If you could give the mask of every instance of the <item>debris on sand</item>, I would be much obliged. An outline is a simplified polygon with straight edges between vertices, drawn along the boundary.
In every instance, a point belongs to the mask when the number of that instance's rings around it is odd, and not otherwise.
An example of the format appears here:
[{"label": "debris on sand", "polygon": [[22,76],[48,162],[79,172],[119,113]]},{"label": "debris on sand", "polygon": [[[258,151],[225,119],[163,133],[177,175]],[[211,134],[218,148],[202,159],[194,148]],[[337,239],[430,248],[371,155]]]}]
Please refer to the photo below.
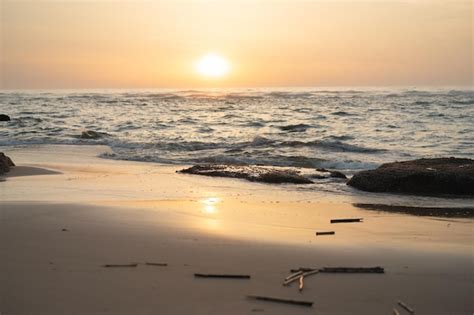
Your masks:
[{"label": "debris on sand", "polygon": [[399,303],[397,304],[408,312],[412,314],[416,313],[415,312],[412,308],[403,302],[399,300],[397,303]]},{"label": "debris on sand", "polygon": [[[297,271],[294,273],[285,278],[283,282],[283,285],[286,286],[297,280],[299,280],[301,289],[299,290],[301,291],[304,284],[302,286],[302,282],[305,280],[302,278],[315,274],[319,272],[319,269],[313,269],[305,271],[301,270]],[[294,270],[290,271],[293,272]]]},{"label": "debris on sand", "polygon": [[251,277],[250,275],[246,275],[228,274],[207,274],[195,273],[194,275],[195,277],[208,278],[224,278],[243,279],[250,279]]},{"label": "debris on sand", "polygon": [[327,235],[334,235],[335,233],[335,231],[319,231],[321,232],[316,232],[316,236]]},{"label": "debris on sand", "polygon": [[362,222],[363,220],[363,218],[349,218],[347,219],[332,219],[331,218],[330,223],[347,223],[358,222]]},{"label": "debris on sand", "polygon": [[384,273],[384,268],[378,266],[376,267],[326,267],[319,269],[319,272],[324,273]]},{"label": "debris on sand", "polygon": [[131,264],[109,264],[103,265],[103,267],[112,268],[129,267],[137,267],[138,264],[137,263],[133,263]]},{"label": "debris on sand", "polygon": [[160,263],[150,262],[146,262],[145,265],[152,266],[168,266],[168,264],[166,263]]},{"label": "debris on sand", "polygon": [[284,299],[280,298],[263,296],[247,295],[247,297],[253,299],[257,300],[274,302],[281,303],[291,304],[295,305],[299,305],[308,307],[312,307],[313,303],[314,302],[312,302],[297,300]]}]

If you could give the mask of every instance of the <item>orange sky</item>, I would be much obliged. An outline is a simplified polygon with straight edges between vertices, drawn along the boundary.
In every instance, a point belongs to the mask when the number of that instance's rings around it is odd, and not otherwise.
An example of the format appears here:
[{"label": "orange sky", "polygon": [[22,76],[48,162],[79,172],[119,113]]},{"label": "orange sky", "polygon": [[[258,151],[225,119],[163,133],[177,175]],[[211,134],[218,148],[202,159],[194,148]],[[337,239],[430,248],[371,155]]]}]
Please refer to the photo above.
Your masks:
[{"label": "orange sky", "polygon": [[[472,1],[442,0],[380,0],[376,1],[280,0],[147,0],[123,1],[107,0],[83,1],[53,0],[0,0],[1,6],[0,89],[34,88],[152,88],[314,86],[445,86],[472,85],[473,62],[472,15]],[[217,52],[231,61],[232,71],[225,78],[208,80],[196,73],[194,65],[197,59],[209,52]]]}]

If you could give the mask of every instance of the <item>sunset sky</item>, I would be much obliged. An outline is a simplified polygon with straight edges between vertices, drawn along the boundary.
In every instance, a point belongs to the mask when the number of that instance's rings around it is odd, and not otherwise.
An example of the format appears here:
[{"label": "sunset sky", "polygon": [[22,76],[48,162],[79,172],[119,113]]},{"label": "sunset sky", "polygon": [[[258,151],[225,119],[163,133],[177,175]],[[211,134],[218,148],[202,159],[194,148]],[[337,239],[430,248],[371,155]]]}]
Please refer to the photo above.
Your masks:
[{"label": "sunset sky", "polygon": [[[348,86],[472,86],[473,60],[473,15],[472,1],[442,0],[329,1],[325,0],[220,0],[216,1],[188,0],[83,1],[1,0],[0,37],[1,89],[42,88],[181,88],[206,87]],[[195,69],[201,57],[211,53],[216,54],[229,62],[229,70],[221,77],[208,77]]]}]

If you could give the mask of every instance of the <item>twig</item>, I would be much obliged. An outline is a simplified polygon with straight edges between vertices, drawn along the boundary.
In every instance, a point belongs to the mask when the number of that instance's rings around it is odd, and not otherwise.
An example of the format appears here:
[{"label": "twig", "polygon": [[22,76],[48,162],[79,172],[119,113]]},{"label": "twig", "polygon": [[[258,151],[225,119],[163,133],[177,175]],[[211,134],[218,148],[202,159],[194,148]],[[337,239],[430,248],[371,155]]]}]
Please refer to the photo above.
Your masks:
[{"label": "twig", "polygon": [[290,272],[295,273],[299,271],[307,272],[310,271],[319,270],[316,268],[301,267],[297,269],[291,269]]},{"label": "twig", "polygon": [[408,312],[412,314],[416,313],[415,312],[413,309],[403,302],[399,300],[398,302],[398,306],[399,305],[403,308]]},{"label": "twig", "polygon": [[288,280],[292,278],[302,274],[304,272],[300,270],[298,271],[297,271],[291,274],[284,279],[284,281]]},{"label": "twig", "polygon": [[297,305],[305,306],[310,307],[313,305],[313,302],[304,301],[294,300],[284,299],[272,297],[261,296],[247,295],[248,298],[256,299],[257,300],[268,301],[273,302],[290,304]]},{"label": "twig", "polygon": [[335,233],[335,231],[322,231],[320,232],[316,232],[316,236],[323,235],[334,235]]},{"label": "twig", "polygon": [[295,281],[299,279],[300,275],[297,275],[293,277],[286,280],[284,280],[283,285],[286,286]]},{"label": "twig", "polygon": [[325,273],[384,273],[384,268],[380,267],[325,267],[321,269],[318,271]]},{"label": "twig", "polygon": [[308,271],[302,274],[304,275],[301,276],[305,277],[315,274],[319,273],[320,270],[319,269],[315,269],[315,270]]},{"label": "twig", "polygon": [[205,274],[195,273],[194,275],[195,277],[208,278],[226,278],[245,279],[249,279],[252,277],[249,275],[243,275],[225,274]]},{"label": "twig", "polygon": [[294,276],[290,278],[288,277],[284,280],[283,285],[286,286],[295,281],[300,279],[300,286],[301,284],[301,279],[299,278],[309,276],[317,273],[320,271],[317,269],[310,269],[310,270],[303,273],[296,273],[292,275]]},{"label": "twig", "polygon": [[168,264],[166,263],[157,263],[151,262],[147,262],[144,264],[151,266],[168,266]]},{"label": "twig", "polygon": [[104,267],[135,267],[139,264],[135,263],[132,263],[134,264],[108,264],[102,266]]},{"label": "twig", "polygon": [[331,218],[330,223],[347,223],[356,222],[360,222],[364,219],[362,218],[353,218],[351,219],[332,219]]},{"label": "twig", "polygon": [[400,315],[400,314],[396,308],[393,308],[393,315]]},{"label": "twig", "polygon": [[299,291],[301,292],[303,290],[304,286],[304,277],[303,275],[299,277]]}]

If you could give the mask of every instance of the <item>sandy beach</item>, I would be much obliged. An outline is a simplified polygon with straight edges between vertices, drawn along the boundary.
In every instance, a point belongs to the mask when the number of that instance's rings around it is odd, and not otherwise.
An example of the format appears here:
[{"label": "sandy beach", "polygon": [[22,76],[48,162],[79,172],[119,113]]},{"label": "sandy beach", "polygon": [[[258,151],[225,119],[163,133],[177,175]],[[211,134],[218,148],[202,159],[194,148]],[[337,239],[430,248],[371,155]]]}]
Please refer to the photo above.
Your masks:
[{"label": "sandy beach", "polygon": [[[2,314],[249,314],[261,312],[268,314],[391,314],[395,306],[401,314],[408,314],[396,303],[401,300],[420,314],[473,314],[473,272],[472,219],[425,217],[360,209],[352,205],[358,201],[338,196],[324,197],[305,190],[289,189],[287,185],[258,184],[235,179],[210,178],[174,173],[183,166],[99,159],[97,155],[109,149],[101,146],[31,146],[4,150],[18,164],[0,184],[2,248],[0,310]],[[298,292],[297,283],[283,287],[282,280],[294,269],[301,267],[375,267],[385,267],[385,274],[317,274],[306,278],[303,292]],[[259,295],[314,302],[312,308],[247,299],[246,295]],[[250,275],[251,279],[215,279],[195,278],[194,273],[241,274]],[[332,218],[364,218],[362,223],[330,224]],[[106,264],[136,264],[136,267],[106,268]],[[335,231],[335,235],[316,236],[315,231]],[[147,262],[168,264],[164,266],[146,265]]]}]

